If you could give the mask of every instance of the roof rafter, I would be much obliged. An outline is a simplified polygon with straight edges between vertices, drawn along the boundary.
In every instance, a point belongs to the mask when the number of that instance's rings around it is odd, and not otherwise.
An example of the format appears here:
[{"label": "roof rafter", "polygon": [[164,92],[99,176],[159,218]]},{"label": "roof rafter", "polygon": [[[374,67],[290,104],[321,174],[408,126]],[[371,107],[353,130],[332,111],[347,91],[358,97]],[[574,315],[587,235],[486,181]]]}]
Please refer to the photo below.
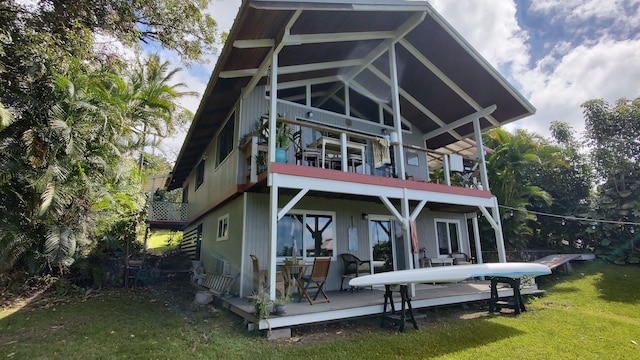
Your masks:
[{"label": "roof rafter", "polygon": [[485,118],[495,111],[498,108],[495,104],[475,112],[457,120],[451,123],[445,125],[437,129],[427,133],[423,135],[423,139],[427,140],[434,137],[444,133],[471,122],[478,118],[485,117]]},{"label": "roof rafter", "polygon": [[253,76],[247,85],[244,89],[242,94],[242,98],[246,99],[253,90],[260,80],[264,75],[269,67],[272,63],[273,55],[279,53],[283,46],[282,44],[286,39],[289,33],[290,29],[295,23],[299,17],[302,12],[301,10],[298,10],[293,13],[286,26],[284,31],[283,37],[280,42],[276,47],[271,49],[268,54],[263,60],[257,71]]},{"label": "roof rafter", "polygon": [[[399,88],[399,92],[401,96],[414,106],[420,111],[427,116],[433,121],[440,126],[444,126],[447,124],[433,113],[404,89]],[[389,85],[391,85],[391,80],[382,72],[374,66],[371,65],[366,68],[383,81]],[[454,131],[450,131],[450,133],[454,138],[458,139],[462,139],[461,135]]]},{"label": "roof rafter", "polygon": [[[339,68],[357,66],[361,65],[363,60],[361,59],[354,59],[350,60],[346,60],[336,61],[298,65],[283,66],[278,68],[278,73],[282,75],[315,71]],[[233,78],[254,76],[262,72],[262,76],[264,76],[264,72],[261,65],[261,68],[255,69],[247,69],[224,71],[220,73],[220,78]]]},{"label": "roof rafter", "polygon": [[[483,107],[478,103],[434,64],[429,60],[417,49],[408,41],[405,39],[401,39],[400,44],[419,61],[458,95],[477,111],[483,110]],[[487,116],[486,119],[494,126],[500,126],[499,122],[491,116]]]},{"label": "roof rafter", "polygon": [[[342,76],[342,80],[346,83],[350,82],[354,78],[370,64],[372,63],[378,58],[388,51],[389,47],[401,40],[405,36],[423,21],[428,12],[424,11],[425,12],[418,12],[413,15],[399,27],[394,32],[394,36],[384,41],[377,46],[364,58],[364,62],[361,67],[353,69],[346,74]],[[334,93],[338,91],[340,87],[336,85],[330,91]],[[319,102],[320,105],[327,101],[330,97],[326,97]]]}]

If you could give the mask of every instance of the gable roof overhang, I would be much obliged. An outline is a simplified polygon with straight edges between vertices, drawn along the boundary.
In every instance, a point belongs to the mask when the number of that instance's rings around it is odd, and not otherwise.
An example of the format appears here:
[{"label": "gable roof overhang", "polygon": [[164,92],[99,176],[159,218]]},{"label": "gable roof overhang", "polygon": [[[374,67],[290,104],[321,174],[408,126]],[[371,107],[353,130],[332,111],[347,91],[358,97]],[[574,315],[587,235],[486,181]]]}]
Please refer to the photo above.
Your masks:
[{"label": "gable roof overhang", "polygon": [[[535,112],[534,107],[467,43],[427,2],[398,0],[358,0],[345,3],[335,0],[278,1],[266,0],[245,0],[242,4],[179,154],[168,185],[169,189],[180,187],[200,159],[207,146],[240,97],[258,85],[267,84],[268,69],[273,51],[278,53],[278,88],[312,84],[324,89],[323,96],[339,89],[346,83],[366,96],[391,107],[391,83],[388,48],[395,44],[401,116],[424,134],[435,134],[425,138],[430,148],[438,148],[473,135],[473,123],[454,124],[459,119],[495,105],[495,111],[479,120],[483,131],[529,116]],[[438,131],[452,123],[445,131]]]}]

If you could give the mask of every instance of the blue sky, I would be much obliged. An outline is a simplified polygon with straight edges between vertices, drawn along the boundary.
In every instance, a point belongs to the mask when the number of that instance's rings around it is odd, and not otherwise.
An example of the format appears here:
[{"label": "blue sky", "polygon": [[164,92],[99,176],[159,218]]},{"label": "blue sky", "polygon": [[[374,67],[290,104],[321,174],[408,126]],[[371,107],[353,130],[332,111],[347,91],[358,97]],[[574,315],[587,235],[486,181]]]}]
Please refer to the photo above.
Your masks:
[{"label": "blue sky", "polygon": [[[635,98],[640,96],[640,0],[430,0],[433,6],[470,44],[511,82],[537,109],[537,114],[506,126],[508,130],[523,128],[548,137],[550,121],[559,120],[570,123],[579,134],[584,129],[581,104],[590,99],[599,98],[612,102],[620,98]],[[195,65],[180,73],[176,80],[188,84],[191,90],[203,93],[218,56],[214,56],[209,64]],[[241,0],[215,0],[210,3],[209,10],[222,31],[231,29]],[[184,132],[164,141],[165,153],[171,160],[178,155],[184,136]],[[183,100],[183,105],[195,112],[201,98],[192,98]],[[174,54],[164,53],[163,58],[178,66],[179,62]]]}]

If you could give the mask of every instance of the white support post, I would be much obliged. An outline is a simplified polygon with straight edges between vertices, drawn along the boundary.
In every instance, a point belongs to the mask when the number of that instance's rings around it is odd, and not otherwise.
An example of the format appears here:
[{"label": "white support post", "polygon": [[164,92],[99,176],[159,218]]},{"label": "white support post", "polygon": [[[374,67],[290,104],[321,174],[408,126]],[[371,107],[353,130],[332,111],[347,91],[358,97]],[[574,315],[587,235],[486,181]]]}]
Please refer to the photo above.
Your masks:
[{"label": "white support post", "polygon": [[497,226],[495,230],[499,262],[507,262],[506,256],[506,252],[503,234],[498,203],[496,198],[494,195],[493,200],[493,207],[492,212],[495,223],[496,222]]},{"label": "white support post", "polygon": [[395,131],[397,132],[398,144],[394,146],[396,154],[395,160],[396,172],[399,179],[405,179],[404,154],[403,144],[402,121],[400,110],[400,106],[398,84],[398,74],[396,54],[395,47],[395,43],[391,43],[389,47],[389,55],[390,71],[391,83],[392,105]]},{"label": "white support post", "polygon": [[275,139],[276,129],[277,107],[277,84],[278,54],[274,52],[272,55],[271,68],[270,100],[270,107],[268,123],[269,135],[268,145],[269,149],[268,153],[269,157],[268,167],[270,173],[271,163],[275,162],[276,143]]},{"label": "white support post", "polygon": [[276,266],[277,242],[277,225],[278,203],[278,184],[277,178],[273,180],[273,184],[270,189],[269,216],[269,254],[267,263],[267,267],[269,276],[268,280],[269,288],[269,295],[271,299],[276,299]]},{"label": "white support post", "polygon": [[479,118],[475,118],[473,121],[474,131],[474,136],[475,136],[478,155],[478,159],[480,163],[480,168],[481,182],[483,187],[482,189],[486,191],[490,191],[487,170],[484,153],[484,147],[482,139],[482,132],[480,126]]},{"label": "white support post", "polygon": [[472,216],[472,221],[473,231],[476,248],[476,263],[481,264],[483,263],[480,235],[479,228],[478,218],[477,214],[473,213]]},{"label": "white support post", "polygon": [[449,186],[451,185],[450,178],[450,177],[449,156],[445,154],[444,156],[443,154],[443,164],[444,180],[446,185]]},{"label": "white support post", "polygon": [[347,172],[348,170],[348,157],[347,142],[347,138],[346,133],[342,132],[340,135],[340,142],[341,164],[341,168],[343,172]]},{"label": "white support post", "polygon": [[[409,223],[411,216],[409,205],[409,201],[406,187],[403,191],[403,197],[401,200],[401,209],[403,220],[403,233],[405,253],[404,256],[406,264],[406,269],[414,269],[414,265],[418,258],[413,254],[411,246],[412,246],[410,227]],[[413,297],[415,296],[415,284],[412,283],[410,287],[410,296]]]},{"label": "white support post", "polygon": [[275,142],[277,111],[277,93],[278,71],[278,54],[274,51],[272,55],[271,66],[270,101],[270,107],[268,123],[269,132],[268,153],[269,157],[268,168],[269,166],[270,192],[269,225],[269,254],[267,263],[267,267],[269,275],[268,284],[269,282],[269,295],[271,299],[276,299],[276,265],[277,241],[278,187],[278,177],[271,173],[270,168],[272,163],[275,162],[276,142]]},{"label": "white support post", "polygon": [[348,84],[346,81],[343,81],[344,86],[345,100],[345,115],[347,116],[351,116],[350,103],[349,85]]}]

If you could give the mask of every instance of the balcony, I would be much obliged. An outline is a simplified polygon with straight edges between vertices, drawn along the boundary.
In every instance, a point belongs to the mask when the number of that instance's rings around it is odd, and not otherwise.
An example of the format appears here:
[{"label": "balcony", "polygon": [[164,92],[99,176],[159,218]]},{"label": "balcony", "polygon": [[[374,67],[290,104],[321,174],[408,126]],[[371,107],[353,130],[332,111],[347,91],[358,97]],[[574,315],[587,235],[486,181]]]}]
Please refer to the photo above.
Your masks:
[{"label": "balcony", "polygon": [[[305,121],[278,118],[277,122],[286,124],[291,130],[291,143],[286,153],[286,163],[306,167],[317,169],[339,171],[370,176],[393,178],[401,178],[420,182],[482,190],[488,188],[482,179],[481,172],[481,163],[477,158],[477,150],[473,141],[466,138],[443,149],[433,150],[404,143],[402,152],[396,150],[399,145],[396,134],[379,136],[341,129]],[[267,170],[268,148],[264,134],[267,119],[264,124],[253,136],[248,136],[241,146],[244,162],[242,179],[248,184],[257,183],[260,174]],[[404,176],[400,176],[400,171],[404,171]],[[401,159],[405,164],[400,164]]]},{"label": "balcony", "polygon": [[183,203],[160,201],[152,201],[149,205],[147,222],[151,228],[181,229],[186,224],[187,216],[188,203]]}]

